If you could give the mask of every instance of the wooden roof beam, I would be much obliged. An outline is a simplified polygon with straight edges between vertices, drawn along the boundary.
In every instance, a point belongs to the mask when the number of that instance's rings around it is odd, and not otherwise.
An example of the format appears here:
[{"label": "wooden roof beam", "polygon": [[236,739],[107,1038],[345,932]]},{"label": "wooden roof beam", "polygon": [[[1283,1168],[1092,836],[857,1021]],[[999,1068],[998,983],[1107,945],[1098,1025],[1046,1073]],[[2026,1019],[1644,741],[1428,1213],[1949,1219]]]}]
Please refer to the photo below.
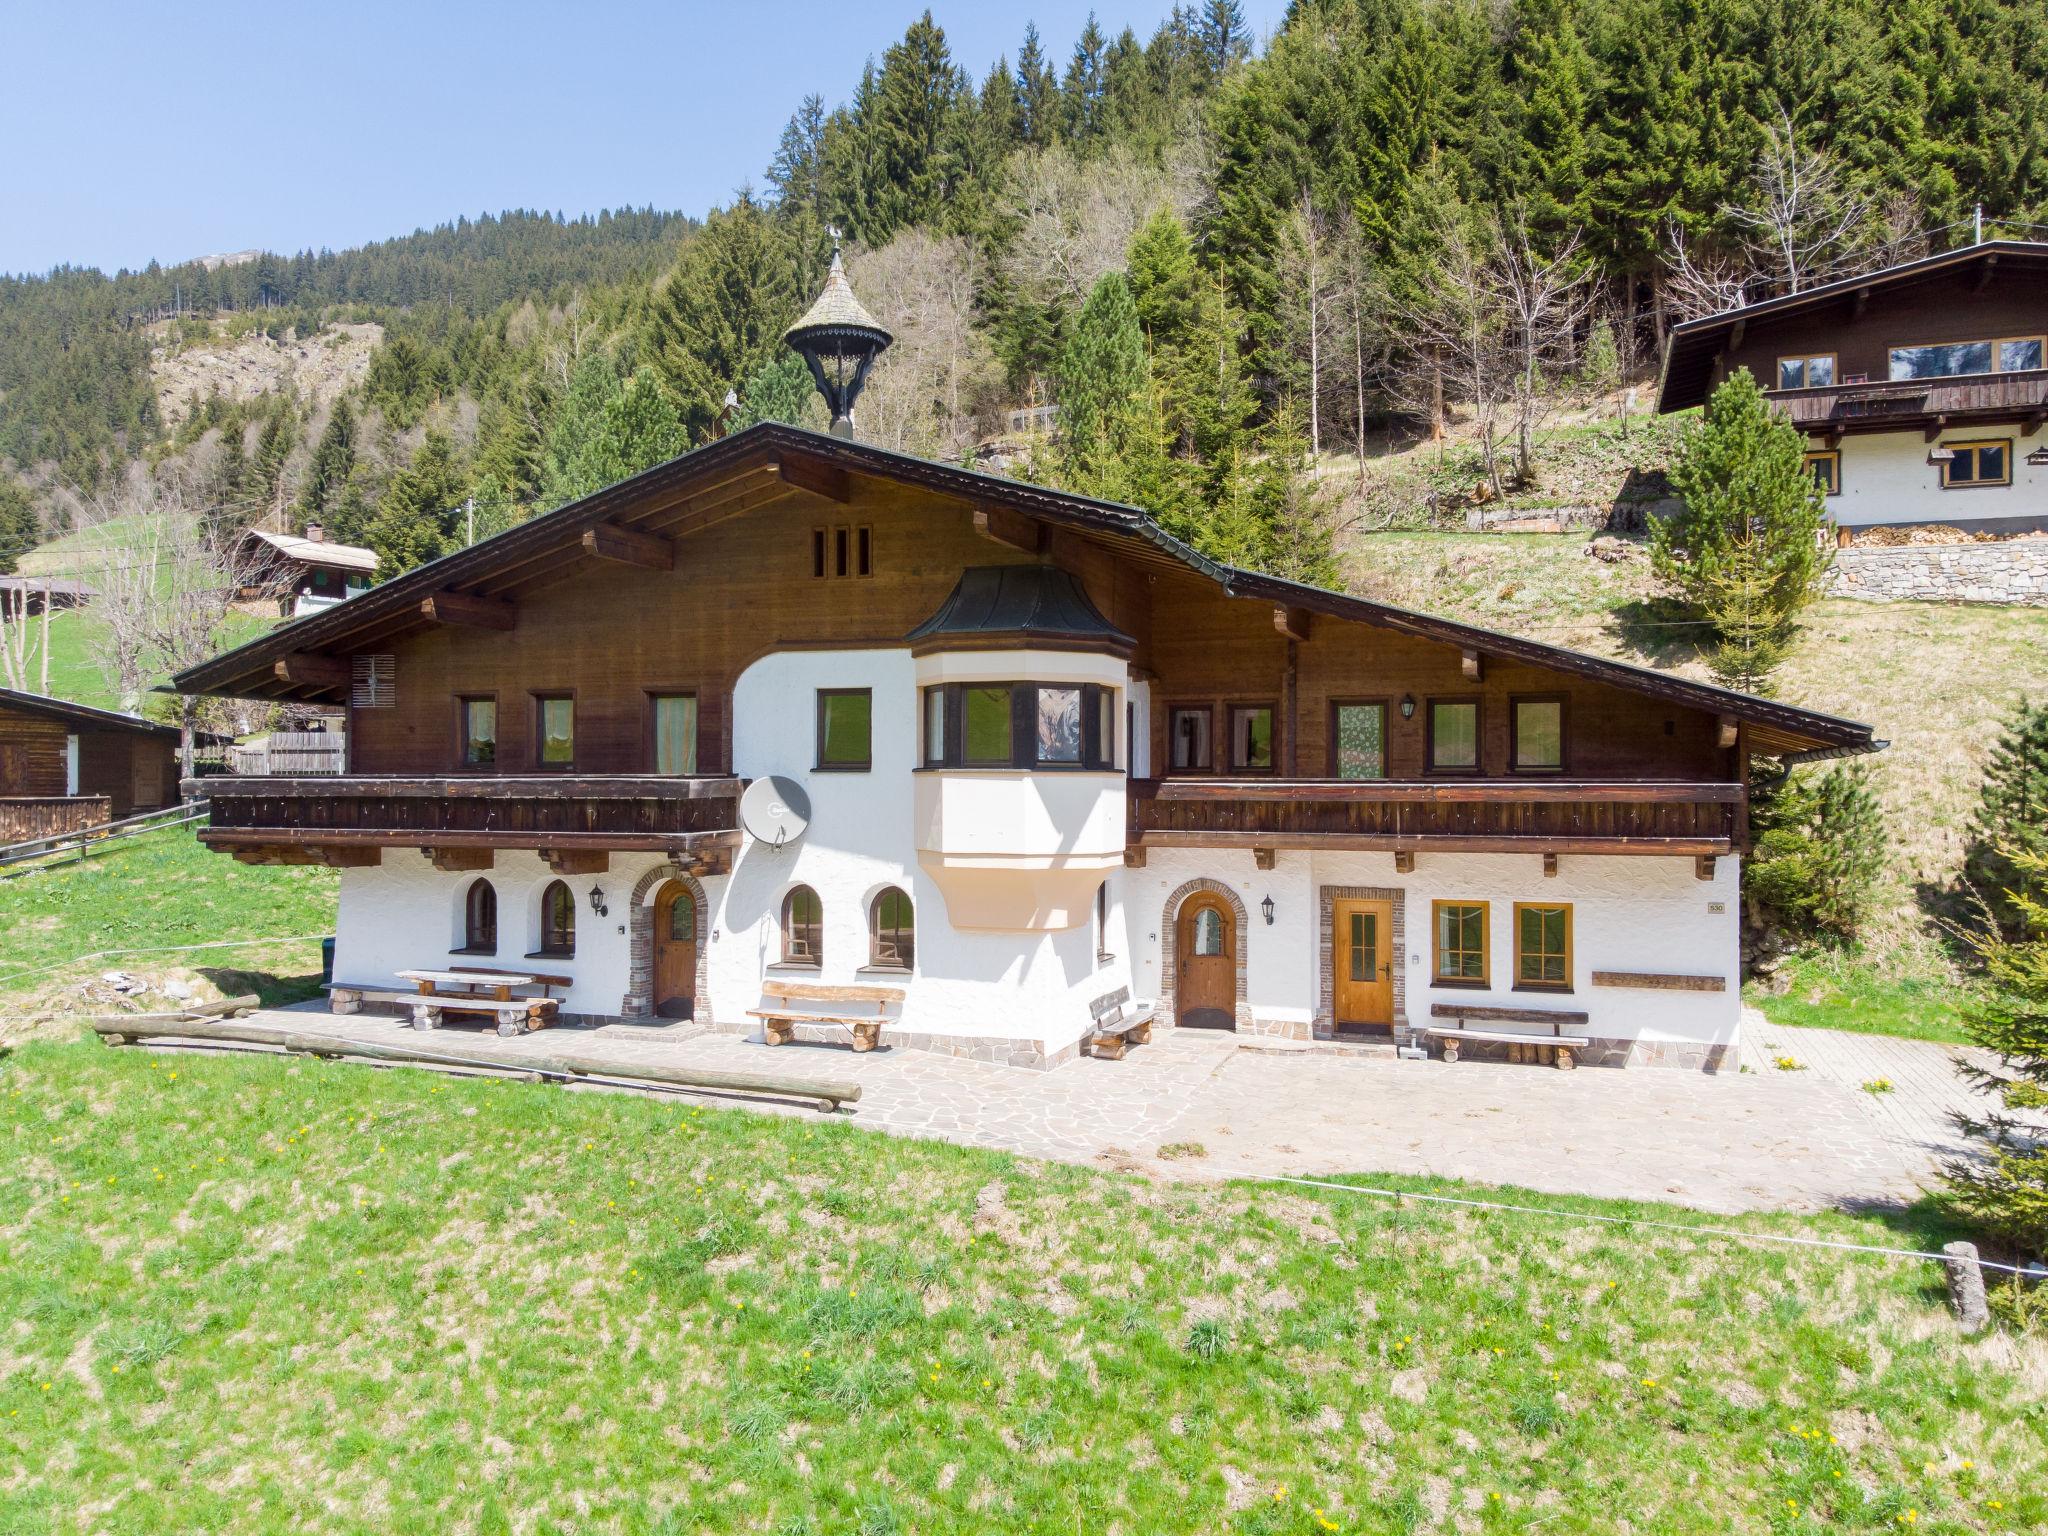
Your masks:
[{"label": "wooden roof beam", "polygon": [[1465,679],[1475,682],[1481,681],[1483,677],[1483,656],[1477,649],[1468,647],[1461,650],[1461,670]]},{"label": "wooden roof beam", "polygon": [[1735,320],[1731,327],[1726,347],[1727,353],[1740,349],[1746,337],[1747,317],[1740,317]]},{"label": "wooden roof beam", "polygon": [[540,858],[552,872],[558,875],[601,874],[609,871],[609,850],[561,849],[540,849]]},{"label": "wooden roof beam", "polygon": [[583,532],[582,545],[586,553],[598,559],[617,562],[651,570],[668,571],[674,567],[674,545],[670,539],[629,529],[608,522],[595,525]]},{"label": "wooden roof beam", "polygon": [[1309,610],[1297,607],[1275,606],[1273,610],[1273,621],[1276,632],[1289,639],[1306,642],[1309,638],[1312,625],[1312,615]]},{"label": "wooden roof beam", "polygon": [[1973,294],[1982,293],[1992,281],[1999,259],[1998,252],[1990,252],[1985,255],[1979,267],[1971,290]]},{"label": "wooden roof beam", "polygon": [[975,507],[973,514],[975,532],[992,542],[1030,554],[1039,555],[1045,552],[1047,531],[1044,524],[1028,516],[1006,508],[984,505]]},{"label": "wooden roof beam", "polygon": [[273,664],[273,674],[277,681],[296,687],[347,690],[352,682],[351,664],[346,659],[314,653],[301,652],[279,657]]},{"label": "wooden roof beam", "polygon": [[1923,429],[1923,438],[1925,442],[1934,443],[1948,427],[1948,417],[1944,414],[1936,414],[1931,417]]},{"label": "wooden roof beam", "polygon": [[800,455],[786,453],[771,462],[771,470],[789,486],[843,504],[851,500],[850,477],[845,469]]},{"label": "wooden roof beam", "polygon": [[1861,319],[1866,310],[1871,294],[1871,287],[1867,284],[1856,289],[1851,296],[1850,313],[1849,317],[1852,322]]},{"label": "wooden roof beam", "polygon": [[510,602],[455,592],[444,591],[431,594],[420,603],[420,613],[426,620],[439,624],[504,631],[511,631],[516,625],[517,607]]}]

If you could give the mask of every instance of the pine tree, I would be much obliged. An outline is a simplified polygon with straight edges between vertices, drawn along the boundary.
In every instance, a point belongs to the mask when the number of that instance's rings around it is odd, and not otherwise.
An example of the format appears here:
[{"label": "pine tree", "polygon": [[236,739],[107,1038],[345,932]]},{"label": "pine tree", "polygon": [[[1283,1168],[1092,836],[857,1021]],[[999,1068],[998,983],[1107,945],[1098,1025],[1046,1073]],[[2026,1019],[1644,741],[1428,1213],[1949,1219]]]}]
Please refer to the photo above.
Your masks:
[{"label": "pine tree", "polygon": [[765,175],[774,192],[777,209],[792,211],[803,208],[821,214],[823,197],[822,163],[825,114],[821,96],[807,94],[783,131],[774,157]]},{"label": "pine tree", "polygon": [[740,404],[731,421],[732,431],[767,420],[820,429],[827,425],[823,403],[805,360],[794,351],[785,349],[760,367],[740,392]]},{"label": "pine tree", "polygon": [[362,532],[362,541],[379,554],[379,576],[384,580],[442,555],[461,541],[454,536],[457,512],[470,490],[456,457],[453,443],[446,434],[430,428],[410,464],[394,475]]},{"label": "pine tree", "polygon": [[953,66],[944,33],[927,10],[884,55],[870,116],[863,125],[872,136],[877,177],[868,217],[853,232],[863,241],[878,246],[903,229],[938,218],[945,211],[948,198],[960,191],[967,124],[962,116],[974,99],[963,73]]},{"label": "pine tree", "polygon": [[1670,481],[1684,504],[1679,514],[1652,524],[1652,568],[1714,629],[1717,668],[1754,690],[1761,687],[1793,636],[1800,611],[1816,596],[1832,553],[1820,536],[1825,523],[1824,501],[1804,461],[1805,442],[1800,431],[1772,408],[1747,370],[1738,370],[1713,393],[1705,419],[1683,437]]},{"label": "pine tree", "polygon": [[1800,940],[1817,939],[1841,945],[1857,938],[1875,902],[1883,875],[1888,838],[1883,816],[1864,764],[1854,763],[1824,772],[1759,768],[1752,781],[1751,816],[1753,847],[1745,866],[1745,897],[1753,924],[1784,928]]},{"label": "pine tree", "polygon": [[320,520],[339,496],[355,466],[357,423],[346,396],[336,399],[327,424],[313,452],[298,504],[301,523]]},{"label": "pine tree", "polygon": [[1078,144],[1093,138],[1102,128],[1101,113],[1106,86],[1105,61],[1106,40],[1092,11],[1077,41],[1061,86],[1061,115],[1063,135]]},{"label": "pine tree", "polygon": [[556,508],[595,489],[598,483],[586,457],[588,447],[601,433],[607,409],[623,388],[611,357],[594,349],[577,361],[548,432],[542,454],[540,481],[543,506]]},{"label": "pine tree", "polygon": [[2025,882],[2024,859],[2048,856],[2048,702],[2036,703],[2022,699],[2007,718],[1986,767],[1978,805],[1966,842],[1963,876],[1970,895],[1984,906],[2001,934],[2016,938],[2026,933],[2026,912],[2014,894]]},{"label": "pine tree", "polygon": [[1050,144],[1058,135],[1058,80],[1045,56],[1038,31],[1033,23],[1027,22],[1016,68],[1015,87],[1023,142],[1040,146]]},{"label": "pine tree", "polygon": [[1206,0],[1203,11],[1200,42],[1205,63],[1211,78],[1219,78],[1230,68],[1246,59],[1250,52],[1251,40],[1241,4],[1236,0]]},{"label": "pine tree", "polygon": [[727,395],[752,376],[781,346],[781,333],[796,319],[799,305],[799,255],[789,237],[749,198],[742,196],[730,209],[713,216],[685,246],[673,274],[655,295],[649,320],[646,357],[681,403],[683,420],[693,439],[707,431]]},{"label": "pine tree", "polygon": [[1086,483],[1126,449],[1150,387],[1143,334],[1128,282],[1120,272],[1110,272],[1099,280],[1078,316],[1060,360],[1059,383],[1060,426],[1066,472],[1074,483]]}]

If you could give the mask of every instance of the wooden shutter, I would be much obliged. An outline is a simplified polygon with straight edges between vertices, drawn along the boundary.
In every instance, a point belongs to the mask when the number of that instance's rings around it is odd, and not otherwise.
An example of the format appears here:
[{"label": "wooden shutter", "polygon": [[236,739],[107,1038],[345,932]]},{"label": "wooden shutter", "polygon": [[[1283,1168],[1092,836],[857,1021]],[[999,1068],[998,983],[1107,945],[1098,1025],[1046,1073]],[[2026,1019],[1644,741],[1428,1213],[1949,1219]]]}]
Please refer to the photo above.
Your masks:
[{"label": "wooden shutter", "polygon": [[391,655],[359,655],[352,657],[351,707],[357,709],[384,708],[395,707],[395,657]]}]

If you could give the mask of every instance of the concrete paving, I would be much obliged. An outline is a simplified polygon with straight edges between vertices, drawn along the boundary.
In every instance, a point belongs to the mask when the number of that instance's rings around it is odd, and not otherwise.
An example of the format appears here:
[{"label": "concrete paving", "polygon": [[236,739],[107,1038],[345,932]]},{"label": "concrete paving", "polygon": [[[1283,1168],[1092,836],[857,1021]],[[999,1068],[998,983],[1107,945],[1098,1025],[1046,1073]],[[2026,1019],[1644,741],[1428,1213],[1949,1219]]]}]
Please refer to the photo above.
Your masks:
[{"label": "concrete paving", "polygon": [[[1911,1200],[1960,1144],[1947,1116],[1971,1101],[1945,1046],[1823,1031],[1778,1029],[1752,1014],[1745,1027],[1749,1071],[1718,1077],[1665,1069],[1559,1071],[1528,1065],[1396,1061],[1389,1052],[1290,1050],[1231,1034],[1164,1029],[1121,1061],[1081,1060],[1048,1073],[953,1059],[919,1051],[794,1045],[776,1048],[688,1023],[559,1028],[509,1040],[467,1025],[416,1033],[394,1018],[332,1015],[313,1005],[255,1016],[284,1027],[430,1048],[438,1040],[502,1049],[509,1058],[550,1053],[857,1081],[863,1097],[845,1113],[858,1125],[1059,1160],[1145,1169],[1178,1177],[1391,1172],[1442,1175],[1557,1193],[1672,1201],[1719,1212],[1879,1204]],[[1860,1085],[1883,1077],[1894,1090],[1873,1096]],[[795,1105],[765,1105],[769,1113],[817,1113]],[[1777,1055],[1797,1057],[1802,1070],[1776,1069]]]}]

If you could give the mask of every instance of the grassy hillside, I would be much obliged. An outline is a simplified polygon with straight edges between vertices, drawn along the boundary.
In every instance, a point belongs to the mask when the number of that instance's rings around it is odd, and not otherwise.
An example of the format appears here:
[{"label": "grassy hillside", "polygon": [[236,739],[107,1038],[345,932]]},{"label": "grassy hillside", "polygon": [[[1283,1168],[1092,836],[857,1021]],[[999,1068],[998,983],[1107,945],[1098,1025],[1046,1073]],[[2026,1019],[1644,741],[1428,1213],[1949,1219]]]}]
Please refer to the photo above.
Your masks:
[{"label": "grassy hillside", "polygon": [[[1190,1532],[1605,1531],[2020,1531],[2048,1519],[2040,1343],[1962,1342],[1924,1265],[1244,1185],[1172,1185],[863,1132],[810,1114],[779,1119],[637,1098],[271,1059],[178,1058],[45,1042],[0,1068],[0,1207],[14,1212],[0,1266],[0,1321],[9,1343],[0,1404],[17,1457],[0,1490],[0,1527],[42,1530],[332,1531]],[[1745,1219],[1746,1230],[1897,1244],[1939,1235],[1866,1218]],[[1692,1219],[1668,1208],[1544,1200],[1568,1210]]]},{"label": "grassy hillside", "polygon": [[[46,869],[0,878],[0,1026],[58,1003],[79,1004],[72,987],[113,967],[157,983],[177,977],[228,996],[254,990],[271,1002],[313,995],[319,979],[318,937],[333,932],[338,875],[328,869],[249,867],[202,848],[191,829],[172,829],[127,840],[82,862],[59,861]],[[180,947],[273,937],[295,942],[181,951]],[[81,959],[109,951],[144,951]]]}]

